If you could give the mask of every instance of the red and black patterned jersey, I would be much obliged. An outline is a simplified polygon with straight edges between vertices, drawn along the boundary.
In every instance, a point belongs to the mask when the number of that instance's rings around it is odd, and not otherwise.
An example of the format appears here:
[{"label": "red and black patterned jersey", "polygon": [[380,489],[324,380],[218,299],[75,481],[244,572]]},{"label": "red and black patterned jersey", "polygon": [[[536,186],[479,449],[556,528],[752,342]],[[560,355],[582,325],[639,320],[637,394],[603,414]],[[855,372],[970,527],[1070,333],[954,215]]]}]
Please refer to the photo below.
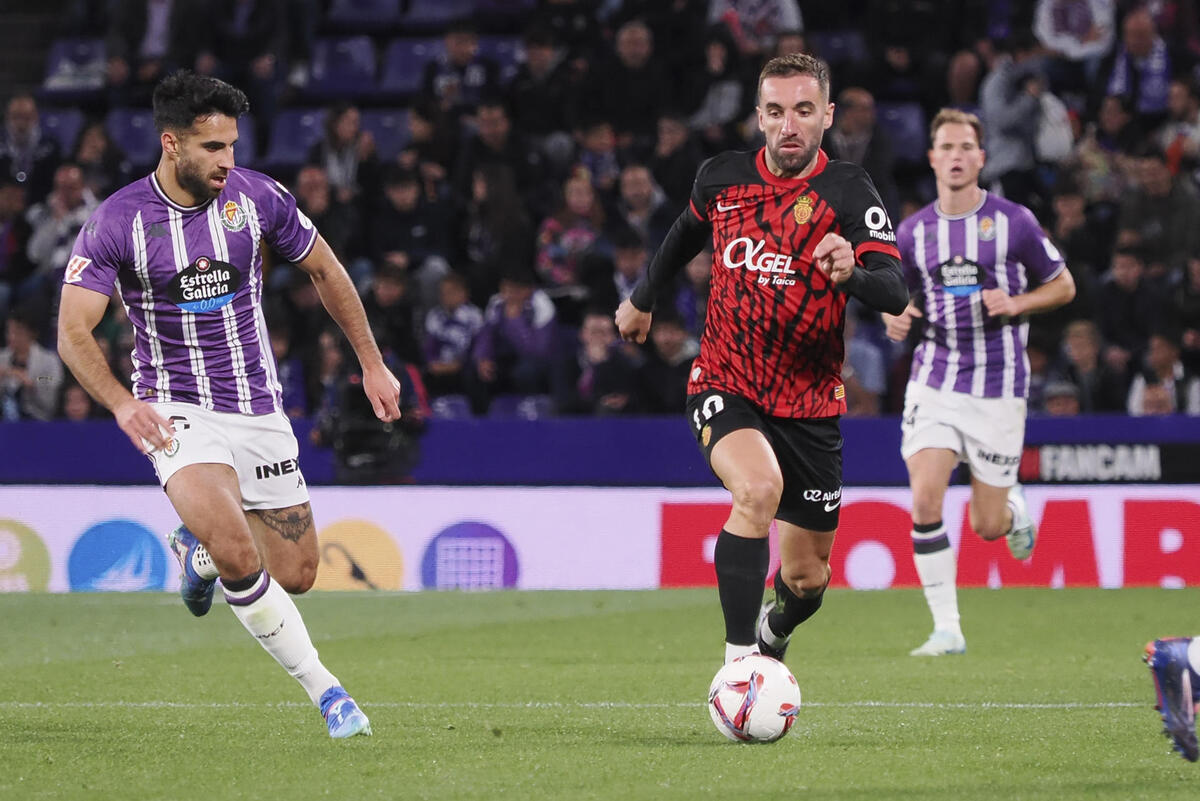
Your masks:
[{"label": "red and black patterned jersey", "polygon": [[717,388],[749,399],[769,415],[792,418],[820,418],[843,414],[846,409],[841,373],[844,354],[842,331],[847,298],[814,263],[812,252],[828,232],[838,233],[852,244],[860,266],[866,253],[874,251],[898,259],[893,228],[867,172],[851,162],[831,161],[819,150],[815,171],[801,178],[778,178],[768,170],[762,148],[756,152],[726,152],[713,158],[700,167],[691,196],[690,212],[712,228],[713,259],[706,325],[688,385],[689,394]]}]

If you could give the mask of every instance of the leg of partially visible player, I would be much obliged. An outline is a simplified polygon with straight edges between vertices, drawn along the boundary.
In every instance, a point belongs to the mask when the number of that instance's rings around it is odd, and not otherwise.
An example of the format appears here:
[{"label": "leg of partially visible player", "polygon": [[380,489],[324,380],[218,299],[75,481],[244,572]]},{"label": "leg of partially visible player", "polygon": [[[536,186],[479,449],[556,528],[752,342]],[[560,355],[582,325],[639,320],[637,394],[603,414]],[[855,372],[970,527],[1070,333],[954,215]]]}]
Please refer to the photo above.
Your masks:
[{"label": "leg of partially visible player", "polygon": [[710,461],[713,471],[731,493],[733,504],[729,518],[718,537],[714,553],[714,563],[726,632],[725,662],[757,651],[756,621],[762,598],[769,562],[768,533],[781,498],[783,479],[776,456],[763,433],[753,428],[741,428],[730,432],[713,445]]},{"label": "leg of partially visible player", "polygon": [[1163,725],[1163,732],[1172,742],[1174,749],[1190,762],[1200,760],[1200,745],[1197,740],[1196,723],[1196,710],[1200,700],[1200,637],[1176,637],[1157,639],[1146,645],[1144,659],[1151,671],[1156,693],[1156,703]]},{"label": "leg of partially visible player", "polygon": [[[219,573],[227,602],[242,624],[287,672],[299,681],[314,703],[324,707],[323,697],[333,689],[340,689],[337,679],[321,664],[299,612],[288,594],[263,568],[263,562],[243,509],[238,477],[231,466],[214,463],[196,463],[182,468],[168,480],[165,490],[185,527],[196,537],[208,552]],[[358,717],[350,722],[353,733],[370,734],[369,724],[355,705]],[[322,708],[332,736],[347,736],[345,726],[335,728],[326,709]],[[315,533],[311,533],[312,549],[315,553]]]},{"label": "leg of partially visible player", "polygon": [[815,614],[821,606],[831,575],[829,560],[837,529],[826,531],[817,531],[777,519],[780,553],[780,567],[774,578],[774,600],[764,605],[757,629],[760,651],[781,660],[784,658],[791,635],[797,627]]},{"label": "leg of partially visible player", "polygon": [[956,554],[947,535],[943,520],[944,500],[951,476],[959,461],[958,454],[952,449],[931,447],[916,451],[906,461],[912,495],[913,529],[911,533],[915,565],[934,624],[934,632],[926,643],[910,652],[920,656],[962,652],[966,646],[961,630],[956,590]]}]

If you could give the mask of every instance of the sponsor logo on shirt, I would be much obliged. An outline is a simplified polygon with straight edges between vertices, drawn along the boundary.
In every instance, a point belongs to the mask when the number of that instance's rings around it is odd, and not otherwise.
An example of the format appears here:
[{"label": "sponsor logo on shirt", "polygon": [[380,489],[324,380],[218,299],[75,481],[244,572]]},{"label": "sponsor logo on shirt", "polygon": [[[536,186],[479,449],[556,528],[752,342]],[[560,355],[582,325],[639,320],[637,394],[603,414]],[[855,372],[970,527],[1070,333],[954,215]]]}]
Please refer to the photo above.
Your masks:
[{"label": "sponsor logo on shirt", "polygon": [[868,229],[868,235],[875,239],[888,242],[895,242],[896,238],[892,228],[890,220],[885,210],[879,206],[872,206],[865,211],[864,222]]},{"label": "sponsor logo on shirt", "polygon": [[797,283],[793,277],[797,272],[790,267],[794,258],[790,255],[765,250],[766,242],[762,240],[755,241],[747,237],[740,237],[729,242],[723,252],[723,264],[729,269],[744,268],[749,271],[761,273],[756,282],[761,285],[791,286]]},{"label": "sponsor logo on shirt", "polygon": [[947,291],[956,296],[969,296],[982,288],[982,281],[983,269],[976,263],[966,259],[962,255],[957,255],[938,266],[938,277],[943,286]]},{"label": "sponsor logo on shirt", "polygon": [[170,300],[182,309],[195,313],[209,312],[222,308],[232,300],[242,282],[242,276],[239,270],[231,264],[201,256],[172,278],[168,286],[167,295]]},{"label": "sponsor logo on shirt", "polygon": [[69,261],[65,272],[64,281],[71,284],[78,283],[82,280],[82,275],[85,268],[91,263],[90,259],[80,256],[74,255]]},{"label": "sponsor logo on shirt", "polygon": [[224,227],[232,232],[240,231],[245,228],[247,221],[244,211],[233,201],[229,200],[223,206],[221,217],[221,222]]}]

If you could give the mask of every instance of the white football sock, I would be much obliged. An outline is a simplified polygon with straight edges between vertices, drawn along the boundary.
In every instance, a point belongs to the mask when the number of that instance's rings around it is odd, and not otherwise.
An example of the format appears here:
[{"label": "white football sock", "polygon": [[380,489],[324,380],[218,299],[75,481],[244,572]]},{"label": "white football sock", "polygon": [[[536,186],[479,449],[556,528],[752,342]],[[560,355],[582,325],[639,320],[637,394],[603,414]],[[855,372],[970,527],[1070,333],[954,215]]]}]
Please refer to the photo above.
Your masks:
[{"label": "white football sock", "polygon": [[725,664],[728,664],[738,658],[752,654],[759,653],[757,644],[751,645],[738,645],[727,643],[725,645]]},{"label": "white football sock", "polygon": [[[924,532],[912,531],[914,550],[914,563],[921,582],[926,600],[933,617],[935,630],[947,631],[961,635],[960,621],[956,591],[956,555],[947,538],[944,525],[939,525],[935,530]],[[917,552],[928,548],[935,548],[924,552]]]},{"label": "white football sock", "polygon": [[231,609],[244,626],[287,672],[302,685],[314,704],[318,703],[322,694],[339,682],[321,663],[298,610],[289,594],[269,577],[265,569],[251,588],[241,591],[234,591],[224,588],[224,593]]},{"label": "white football sock", "polygon": [[1200,673],[1200,637],[1192,637],[1187,652],[1189,664],[1193,671]]}]

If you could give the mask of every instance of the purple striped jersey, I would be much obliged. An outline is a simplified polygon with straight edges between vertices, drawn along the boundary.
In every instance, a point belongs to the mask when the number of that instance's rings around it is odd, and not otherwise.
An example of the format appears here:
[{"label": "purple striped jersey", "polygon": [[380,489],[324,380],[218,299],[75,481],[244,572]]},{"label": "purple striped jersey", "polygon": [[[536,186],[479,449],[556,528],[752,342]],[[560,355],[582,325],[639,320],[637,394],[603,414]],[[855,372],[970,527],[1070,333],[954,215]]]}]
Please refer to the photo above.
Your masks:
[{"label": "purple striped jersey", "polygon": [[954,217],[941,213],[934,202],[903,221],[897,230],[897,241],[910,294],[925,316],[925,336],[914,352],[910,380],[934,388],[989,398],[1026,398],[1028,393],[1029,367],[1025,349],[1029,324],[1022,318],[995,317],[988,314],[982,300],[983,289],[998,288],[1010,295],[1021,294],[1056,277],[1067,266],[1028,208],[985,192],[977,208]]},{"label": "purple striped jersey", "polygon": [[261,414],[282,408],[281,389],[262,311],[263,280],[261,243],[266,243],[288,261],[299,262],[310,253],[318,234],[311,222],[297,207],[294,197],[272,178],[251,170],[235,167],[219,197],[197,207],[182,207],[168,198],[152,174],[117,191],[102,203],[79,233],[63,281],[109,296],[116,283],[134,330],[133,393],[139,400],[190,403],[221,412]]}]

